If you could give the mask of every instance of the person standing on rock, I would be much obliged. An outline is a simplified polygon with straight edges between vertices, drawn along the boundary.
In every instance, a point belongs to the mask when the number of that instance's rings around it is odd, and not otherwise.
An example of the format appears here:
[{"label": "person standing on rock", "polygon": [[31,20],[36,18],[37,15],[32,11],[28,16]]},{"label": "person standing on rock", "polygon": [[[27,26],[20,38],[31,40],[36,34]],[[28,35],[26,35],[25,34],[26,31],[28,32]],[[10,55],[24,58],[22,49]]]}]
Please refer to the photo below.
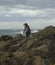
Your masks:
[{"label": "person standing on rock", "polygon": [[24,25],[24,29],[23,32],[25,36],[25,38],[28,38],[30,35],[31,31],[29,26],[26,22]]}]

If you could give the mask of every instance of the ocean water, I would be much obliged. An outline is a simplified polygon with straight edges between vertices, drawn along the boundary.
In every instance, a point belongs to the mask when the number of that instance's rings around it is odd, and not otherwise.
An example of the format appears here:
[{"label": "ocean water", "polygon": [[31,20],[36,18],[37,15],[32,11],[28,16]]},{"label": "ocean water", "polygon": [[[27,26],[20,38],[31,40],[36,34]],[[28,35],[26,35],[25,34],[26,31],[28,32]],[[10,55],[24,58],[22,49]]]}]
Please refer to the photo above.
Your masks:
[{"label": "ocean water", "polygon": [[[8,35],[15,36],[18,34],[23,34],[23,29],[0,29],[0,36],[4,35]],[[37,29],[31,29],[31,31],[32,33],[40,31]]]}]

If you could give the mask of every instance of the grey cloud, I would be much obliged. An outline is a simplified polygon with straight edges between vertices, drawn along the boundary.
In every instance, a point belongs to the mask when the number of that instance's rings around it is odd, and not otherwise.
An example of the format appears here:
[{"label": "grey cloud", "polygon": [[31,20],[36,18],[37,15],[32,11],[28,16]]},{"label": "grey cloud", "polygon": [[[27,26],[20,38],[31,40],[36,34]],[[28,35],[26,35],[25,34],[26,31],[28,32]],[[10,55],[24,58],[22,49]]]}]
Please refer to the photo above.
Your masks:
[{"label": "grey cloud", "polygon": [[[37,16],[36,14],[36,16],[32,16],[24,15],[16,13],[14,14],[15,13],[11,14],[7,13],[13,8],[23,9],[27,10],[30,9],[28,10],[32,9],[34,10],[37,9],[45,8],[43,9],[48,8],[55,8],[55,0],[0,0],[0,7],[1,5],[0,12],[0,21],[8,21],[6,22],[11,21],[25,21],[29,20],[33,19],[31,20],[36,19],[50,19],[55,18],[55,12],[54,14],[51,10],[49,11],[50,10],[46,11],[49,13],[45,16],[43,16],[43,14]],[[7,14],[12,16],[11,17],[3,16]],[[54,9],[54,11],[55,11],[55,10]],[[45,14],[45,13],[44,12],[44,14]]]},{"label": "grey cloud", "polygon": [[[17,22],[21,23],[19,22],[23,23],[27,21],[28,23],[31,22],[30,24],[35,27],[34,24],[34,23],[38,25],[37,27],[41,26],[42,20],[43,22],[45,27],[46,24],[45,23],[46,21],[48,25],[48,22],[50,23],[52,21],[53,22],[54,19],[54,23],[53,23],[50,24],[54,24],[55,23],[55,0],[0,0],[0,23],[3,22],[8,22],[6,23],[11,22],[13,23],[14,21],[16,23]],[[34,10],[38,11],[36,16],[35,13],[33,17],[32,14],[30,17],[30,14],[26,15],[23,15],[25,11],[23,13],[19,13],[17,12],[13,13],[14,11],[12,9],[16,10],[15,9],[18,8],[16,9],[21,9],[22,12],[22,8],[24,10],[28,10],[26,11],[30,10],[32,10],[29,12],[34,11],[36,11]],[[38,10],[43,11],[41,14]],[[39,24],[40,25],[37,24],[38,22]],[[39,16],[38,14],[39,12]],[[9,12],[10,12],[10,13],[9,14]],[[27,13],[28,12],[26,12],[26,13]],[[43,12],[44,12],[44,13],[43,14]],[[47,13],[46,14],[46,12],[47,12]],[[43,24],[42,25],[43,27]],[[8,26],[8,25],[7,24],[7,26]],[[3,26],[2,25],[2,27],[3,27]],[[11,12],[12,12],[12,13],[11,13]],[[47,21],[47,20],[48,20],[48,21]]]},{"label": "grey cloud", "polygon": [[0,5],[10,5],[15,3],[15,0],[0,0]]},{"label": "grey cloud", "polygon": [[9,5],[7,6],[12,5],[23,4],[25,3],[25,0],[0,0],[0,5]]},{"label": "grey cloud", "polygon": [[12,6],[16,7],[14,6],[19,7],[16,5],[21,5],[30,6],[28,7],[32,6],[34,8],[55,8],[55,0],[0,0],[0,5],[3,6],[14,7]]},{"label": "grey cloud", "polygon": [[[10,22],[10,21],[14,22],[18,21],[19,22],[23,22],[29,20],[29,21],[32,20],[45,19],[43,20],[55,19],[55,13],[51,13],[49,10],[50,13],[46,13],[45,12],[45,16],[43,16],[44,13],[39,15],[32,16],[19,14],[17,13],[12,13],[14,14],[9,13],[5,13],[2,15],[0,15],[0,22],[4,21],[5,23],[5,21]],[[9,17],[9,15],[10,15],[10,16]]]},{"label": "grey cloud", "polygon": [[[29,18],[30,17],[19,14],[2,14],[4,15],[0,15],[0,22],[11,22],[9,21],[16,22],[23,22],[29,19]],[[9,15],[10,15],[10,16],[9,17]]]},{"label": "grey cloud", "polygon": [[27,0],[26,4],[29,5],[39,8],[55,8],[55,0]]}]

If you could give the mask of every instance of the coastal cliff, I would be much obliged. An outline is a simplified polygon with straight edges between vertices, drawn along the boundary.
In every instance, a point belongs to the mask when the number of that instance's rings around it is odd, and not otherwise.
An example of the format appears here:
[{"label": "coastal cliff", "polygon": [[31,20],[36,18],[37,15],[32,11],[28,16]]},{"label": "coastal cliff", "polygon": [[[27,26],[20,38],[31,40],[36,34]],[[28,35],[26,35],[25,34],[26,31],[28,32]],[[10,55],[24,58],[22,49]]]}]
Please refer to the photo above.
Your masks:
[{"label": "coastal cliff", "polygon": [[12,36],[4,35],[0,37],[0,65],[55,65],[55,27],[51,26],[49,26],[45,28],[39,32],[35,33],[32,33],[30,37],[27,39],[26,39],[20,34],[19,34],[15,37],[13,38]]}]

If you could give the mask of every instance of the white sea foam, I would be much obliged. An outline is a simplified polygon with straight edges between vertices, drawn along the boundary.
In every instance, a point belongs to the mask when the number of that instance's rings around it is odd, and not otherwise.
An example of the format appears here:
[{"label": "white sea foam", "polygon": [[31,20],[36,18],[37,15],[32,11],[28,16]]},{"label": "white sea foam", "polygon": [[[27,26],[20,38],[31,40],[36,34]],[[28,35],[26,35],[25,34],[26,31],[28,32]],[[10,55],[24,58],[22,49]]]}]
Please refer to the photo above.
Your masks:
[{"label": "white sea foam", "polygon": [[32,33],[38,32],[38,30],[36,29],[31,30]]}]

